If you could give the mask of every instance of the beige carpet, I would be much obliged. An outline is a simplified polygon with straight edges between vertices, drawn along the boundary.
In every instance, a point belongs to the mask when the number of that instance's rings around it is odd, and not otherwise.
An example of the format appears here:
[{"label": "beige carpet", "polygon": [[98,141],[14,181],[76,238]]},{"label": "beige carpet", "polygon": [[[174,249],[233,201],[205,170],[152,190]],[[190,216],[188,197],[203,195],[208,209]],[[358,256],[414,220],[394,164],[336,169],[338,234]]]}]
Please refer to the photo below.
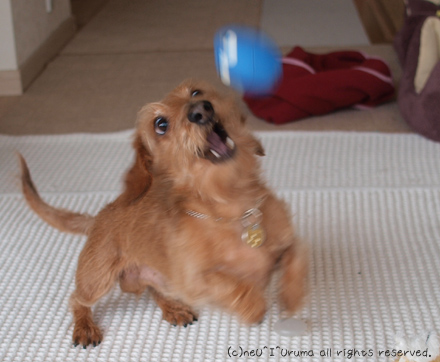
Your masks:
[{"label": "beige carpet", "polygon": [[[265,24],[266,30],[273,33],[290,32],[281,19],[297,8],[296,16],[301,16],[301,11],[307,10],[307,4],[299,2],[281,2],[246,0],[209,1],[195,0],[180,2],[176,1],[110,0],[102,8],[78,33],[57,58],[52,61],[22,97],[0,97],[0,134],[52,134],[82,132],[111,132],[132,128],[138,111],[145,103],[158,100],[185,78],[192,77],[205,79],[228,91],[220,82],[215,70],[213,48],[213,35],[219,26],[233,22],[239,22],[251,25]],[[337,130],[387,132],[409,132],[408,128],[402,119],[395,104],[391,103],[367,112],[347,110],[320,117],[315,117],[278,127],[252,117],[249,124],[256,130]],[[389,45],[357,45],[353,47],[369,54],[381,56],[390,64],[397,85],[401,73],[393,48]],[[338,35],[333,35],[325,47],[309,48],[310,51],[322,52],[342,49],[338,45]],[[343,4],[338,2],[321,9],[322,12],[330,6],[334,14],[318,17],[321,26],[325,27],[324,19],[328,19],[330,26],[333,22],[332,16],[339,17],[336,10]],[[340,29],[349,33],[352,26],[350,22],[339,22]],[[302,31],[321,39],[321,33],[309,32],[304,24]],[[306,24],[312,29],[316,29],[316,24]],[[284,46],[282,51],[287,51],[291,46]],[[343,7],[342,14],[347,14]]]},{"label": "beige carpet", "polygon": [[331,45],[342,47],[357,45],[364,45],[369,44],[368,38],[360,20],[355,6],[352,1],[342,0],[333,0],[329,1],[315,0],[300,1],[296,0],[264,0],[261,25],[263,29],[269,33],[277,42],[281,46],[301,45],[305,47],[311,47]]},{"label": "beige carpet", "polygon": [[150,1],[134,1],[110,0],[101,12],[87,25],[81,31],[64,50],[62,54],[141,53],[139,52],[190,50],[212,49],[213,38],[216,30],[224,24],[237,22],[254,26],[259,25],[260,0],[203,0],[192,0],[178,1],[172,0]]},{"label": "beige carpet", "polygon": [[51,63],[40,77],[17,102],[2,119],[0,126],[0,133],[20,133],[24,129],[31,134],[85,132],[109,132],[132,128],[135,122],[136,114],[145,103],[159,100],[181,80],[187,77],[198,77],[219,83],[217,79],[212,51],[188,51],[179,52],[132,54],[114,54],[103,57],[98,55],[77,55],[61,56]]},{"label": "beige carpet", "polygon": [[[213,50],[194,50],[160,52],[108,54],[104,56],[96,54],[82,55],[77,54],[63,55],[54,60],[23,96],[9,99],[7,112],[0,114],[0,133],[11,134],[52,134],[82,132],[111,132],[132,128],[138,111],[146,103],[159,100],[183,79],[193,77],[208,80],[224,92],[232,92],[222,84],[216,74]],[[250,126],[256,130],[336,130],[390,132],[408,132],[409,128],[403,120],[394,101],[368,111],[345,110],[318,117],[313,117],[281,126],[275,126],[250,116]],[[389,63],[397,86],[400,76],[400,70],[394,51],[390,45],[373,45],[353,47],[372,55],[380,56]],[[333,47],[308,48],[311,51],[319,53],[337,50]]]}]

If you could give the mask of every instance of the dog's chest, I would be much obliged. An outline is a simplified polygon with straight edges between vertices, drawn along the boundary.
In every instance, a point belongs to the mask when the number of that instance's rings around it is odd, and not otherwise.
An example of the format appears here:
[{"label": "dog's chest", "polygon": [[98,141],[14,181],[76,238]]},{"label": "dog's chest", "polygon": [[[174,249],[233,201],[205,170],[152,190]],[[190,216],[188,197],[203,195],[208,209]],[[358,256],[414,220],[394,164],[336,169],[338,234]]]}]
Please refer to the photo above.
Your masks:
[{"label": "dog's chest", "polygon": [[[240,274],[247,277],[252,276],[256,278],[260,278],[268,272],[272,266],[272,258],[268,253],[264,244],[258,247],[250,244],[256,240],[248,240],[248,238],[255,238],[255,236],[243,236],[243,234],[248,232],[245,227],[239,222],[226,224],[219,223],[210,228],[203,231],[204,238],[203,243],[205,247],[206,254],[210,255],[212,259],[211,262],[213,267],[227,270],[235,274]],[[256,235],[257,240],[262,236]]]}]

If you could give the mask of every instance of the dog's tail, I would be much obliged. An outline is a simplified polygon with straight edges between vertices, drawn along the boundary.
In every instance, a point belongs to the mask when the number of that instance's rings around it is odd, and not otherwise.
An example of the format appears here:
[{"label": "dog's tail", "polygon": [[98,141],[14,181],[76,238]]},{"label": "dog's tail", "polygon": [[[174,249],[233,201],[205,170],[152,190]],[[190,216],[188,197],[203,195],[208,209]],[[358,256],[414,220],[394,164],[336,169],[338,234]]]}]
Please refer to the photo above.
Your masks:
[{"label": "dog's tail", "polygon": [[88,235],[95,218],[87,214],[77,213],[51,206],[42,200],[33,182],[26,162],[22,155],[18,153],[21,169],[21,175],[22,191],[29,206],[35,213],[50,225],[62,231],[79,234],[83,234]]}]

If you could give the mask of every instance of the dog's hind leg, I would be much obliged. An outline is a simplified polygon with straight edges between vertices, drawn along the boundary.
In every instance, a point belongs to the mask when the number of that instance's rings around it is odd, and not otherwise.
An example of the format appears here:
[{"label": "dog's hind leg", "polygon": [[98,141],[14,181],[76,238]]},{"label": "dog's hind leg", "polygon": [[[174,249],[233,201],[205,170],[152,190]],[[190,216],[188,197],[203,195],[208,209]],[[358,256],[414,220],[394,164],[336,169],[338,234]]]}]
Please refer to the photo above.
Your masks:
[{"label": "dog's hind leg", "polygon": [[76,275],[76,288],[71,297],[71,305],[73,313],[74,324],[73,341],[75,345],[83,345],[85,347],[90,344],[97,345],[102,341],[102,334],[99,328],[93,320],[92,315],[91,308],[97,301],[111,290],[115,283],[124,266],[123,260],[116,249],[102,243],[94,243],[93,239],[89,239],[80,255],[78,263],[78,267]]},{"label": "dog's hind leg", "polygon": [[154,288],[150,288],[151,294],[155,301],[161,309],[163,314],[163,319],[167,321],[172,325],[177,326],[177,325],[187,327],[185,326],[190,325],[197,320],[197,314],[187,305],[177,300],[171,299],[166,297]]},{"label": "dog's hind leg", "polygon": [[100,344],[102,340],[102,333],[99,328],[94,322],[93,320],[91,308],[80,304],[72,299],[72,308],[74,319],[74,330],[72,339],[75,347],[81,344],[85,348],[90,344],[96,346]]}]

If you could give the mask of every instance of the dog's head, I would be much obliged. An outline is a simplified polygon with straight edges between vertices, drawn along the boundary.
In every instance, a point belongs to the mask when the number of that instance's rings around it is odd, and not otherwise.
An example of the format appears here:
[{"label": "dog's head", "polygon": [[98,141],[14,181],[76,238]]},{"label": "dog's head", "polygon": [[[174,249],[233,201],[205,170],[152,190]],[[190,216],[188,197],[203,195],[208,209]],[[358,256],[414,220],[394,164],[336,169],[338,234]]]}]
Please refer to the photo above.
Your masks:
[{"label": "dog's head", "polygon": [[239,173],[245,168],[256,167],[255,155],[264,155],[264,151],[261,145],[245,127],[245,118],[234,100],[220,95],[210,86],[205,83],[190,80],[183,83],[166,96],[161,102],[152,103],[147,105],[140,111],[137,126],[137,140],[143,145],[151,163],[153,178],[155,173],[164,172],[176,179],[205,174],[221,174],[234,172]]}]

